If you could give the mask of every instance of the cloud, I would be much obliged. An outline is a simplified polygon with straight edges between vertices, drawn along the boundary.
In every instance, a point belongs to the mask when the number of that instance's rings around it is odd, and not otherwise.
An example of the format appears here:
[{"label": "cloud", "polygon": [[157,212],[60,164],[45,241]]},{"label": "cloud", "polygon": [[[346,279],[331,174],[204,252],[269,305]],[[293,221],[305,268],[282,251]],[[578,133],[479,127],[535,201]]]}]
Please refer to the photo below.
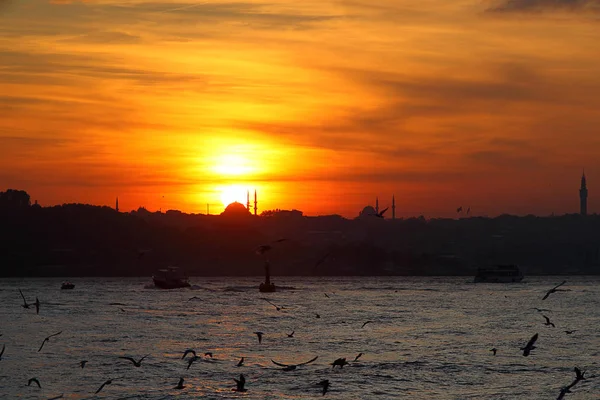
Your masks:
[{"label": "cloud", "polygon": [[488,8],[487,12],[509,13],[532,12],[555,11],[580,12],[590,11],[595,12],[600,12],[600,0],[503,0]]}]

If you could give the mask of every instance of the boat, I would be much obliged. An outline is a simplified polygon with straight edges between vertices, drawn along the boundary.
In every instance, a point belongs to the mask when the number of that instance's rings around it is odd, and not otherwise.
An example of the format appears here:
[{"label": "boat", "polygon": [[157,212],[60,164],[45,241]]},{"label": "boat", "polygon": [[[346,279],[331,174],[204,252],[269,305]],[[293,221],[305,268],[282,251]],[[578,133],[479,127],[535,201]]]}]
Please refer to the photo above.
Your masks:
[{"label": "boat", "polygon": [[474,282],[495,283],[509,283],[520,282],[524,277],[523,271],[516,265],[496,265],[489,267],[482,267],[478,268],[477,273],[474,279]]},{"label": "boat", "polygon": [[152,277],[155,286],[162,289],[172,289],[179,288],[190,287],[187,276],[176,267],[170,266],[165,269],[161,269],[156,272]]},{"label": "boat", "polygon": [[265,282],[261,283],[259,286],[259,292],[276,292],[276,287],[270,280],[270,265],[268,261],[266,261],[265,264]]},{"label": "boat", "polygon": [[66,281],[62,283],[61,288],[61,289],[65,290],[74,289],[75,285],[70,282]]}]

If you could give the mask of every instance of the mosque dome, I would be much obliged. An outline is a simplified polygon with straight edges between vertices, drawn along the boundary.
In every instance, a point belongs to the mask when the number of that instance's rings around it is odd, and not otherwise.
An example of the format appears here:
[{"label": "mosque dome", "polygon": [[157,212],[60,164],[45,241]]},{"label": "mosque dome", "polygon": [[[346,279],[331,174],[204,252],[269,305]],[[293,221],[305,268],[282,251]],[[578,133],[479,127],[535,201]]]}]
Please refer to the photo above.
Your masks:
[{"label": "mosque dome", "polygon": [[250,213],[248,209],[242,204],[238,202],[233,202],[228,205],[222,213],[221,215],[228,216],[245,216],[250,215]]},{"label": "mosque dome", "polygon": [[363,208],[359,215],[360,217],[367,216],[375,216],[377,213],[375,209],[371,206],[367,206]]}]

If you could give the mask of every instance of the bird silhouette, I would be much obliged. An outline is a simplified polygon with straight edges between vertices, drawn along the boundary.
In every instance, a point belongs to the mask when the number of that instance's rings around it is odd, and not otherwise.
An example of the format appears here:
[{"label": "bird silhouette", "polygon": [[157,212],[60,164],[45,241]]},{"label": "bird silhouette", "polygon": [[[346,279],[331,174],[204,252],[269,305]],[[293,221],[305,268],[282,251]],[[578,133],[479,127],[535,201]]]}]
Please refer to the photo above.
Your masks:
[{"label": "bird silhouette", "polygon": [[195,350],[191,349],[187,349],[183,354],[184,355],[180,358],[183,359],[189,354],[192,353],[194,357],[196,357],[196,353]]},{"label": "bird silhouette", "polygon": [[565,330],[564,332],[568,335],[569,335],[577,331],[578,330]]},{"label": "bird silhouette", "polygon": [[322,395],[324,396],[327,392],[330,385],[330,384],[329,380],[326,379],[321,381],[316,385],[322,386]]},{"label": "bird silhouette", "polygon": [[388,209],[390,207],[388,207],[384,209],[380,212],[374,215],[377,217],[380,218],[384,218],[384,214]]},{"label": "bird silhouette", "polygon": [[241,358],[237,364],[237,365],[235,366],[240,367],[243,365],[244,361],[244,357],[241,357]]},{"label": "bird silhouette", "polygon": [[138,361],[137,361],[130,357],[126,357],[122,356],[118,357],[119,359],[123,359],[131,361],[135,367],[141,367],[141,363],[145,358],[149,356],[149,354],[144,356]]},{"label": "bird silhouette", "polygon": [[84,360],[80,362],[80,367],[83,369],[88,361],[86,360]]},{"label": "bird silhouette", "polygon": [[40,352],[44,346],[46,342],[47,342],[51,339],[50,338],[58,335],[62,333],[62,331],[60,331],[60,332],[50,335],[44,339],[39,349],[38,348],[38,352]]},{"label": "bird silhouette", "polygon": [[30,386],[32,382],[36,384],[37,384],[37,385],[41,390],[41,385],[38,379],[34,377],[28,380],[28,382],[27,386]]},{"label": "bird silhouette", "polygon": [[22,292],[21,289],[18,289],[23,299],[23,303],[22,307],[28,309],[30,306],[30,304],[28,304],[25,298],[25,297]]},{"label": "bird silhouette", "polygon": [[363,354],[361,351],[355,358],[353,361],[356,362]]},{"label": "bird silhouette", "polygon": [[582,372],[578,367],[574,367],[574,371],[576,374],[576,380],[582,380],[586,379],[584,375],[585,375],[585,371]]},{"label": "bird silhouette", "polygon": [[318,357],[319,356],[317,356],[312,359],[306,362],[301,363],[297,364],[286,364],[277,362],[273,360],[271,360],[274,364],[283,367],[283,371],[290,371],[294,370],[298,367],[304,365],[314,362]]},{"label": "bird silhouette", "polygon": [[343,370],[344,365],[348,365],[349,364],[346,360],[346,358],[337,358],[331,365],[333,366],[332,369],[336,367],[334,366],[339,366],[341,370],[342,368]]},{"label": "bird silhouette", "polygon": [[279,306],[278,306],[266,298],[259,298],[265,301],[271,305],[276,308],[277,311],[279,311],[285,307]]},{"label": "bird silhouette", "polygon": [[554,329],[555,325],[555,324],[551,322],[547,316],[543,315],[544,319],[545,317],[546,322],[543,324],[547,326],[552,326]]},{"label": "bird silhouette", "polygon": [[189,369],[194,362],[200,359],[201,358],[194,355],[195,356],[191,357],[188,361],[188,365],[186,369]]},{"label": "bird silhouette", "polygon": [[525,347],[520,348],[520,350],[523,350],[523,356],[527,357],[528,355],[529,357],[530,352],[536,348],[534,345],[538,338],[538,333],[534,334],[526,345]]},{"label": "bird silhouette", "polygon": [[109,379],[102,384],[97,390],[95,393],[96,394],[97,394],[107,385],[113,384],[112,383],[112,381],[118,379],[116,378],[112,379]]},{"label": "bird silhouette", "polygon": [[174,389],[181,389],[185,388],[184,384],[183,386],[184,380],[185,379],[181,377],[177,385],[177,386],[174,387]]},{"label": "bird silhouette", "polygon": [[289,338],[293,338],[294,336],[295,331],[294,329],[291,333],[287,334],[288,339]]},{"label": "bird silhouette", "polygon": [[364,323],[363,324],[361,327],[362,328],[364,328],[367,324],[372,323],[374,322],[370,320],[368,321],[367,321]]},{"label": "bird silhouette", "polygon": [[213,357],[213,353],[211,352],[206,352],[205,351],[204,356],[207,356],[211,358]]},{"label": "bird silhouette", "polygon": [[246,382],[245,378],[243,374],[240,374],[240,376],[239,380],[235,379],[236,378],[232,379],[236,382],[236,388],[232,390],[234,391],[241,392],[246,392],[247,390],[245,387],[245,382]]},{"label": "bird silhouette", "polygon": [[257,336],[259,344],[262,343],[262,338],[264,334],[263,332],[257,331],[258,332],[254,332]]},{"label": "bird silhouette", "polygon": [[495,348],[493,348],[489,351],[493,352],[494,357],[495,356],[497,352],[497,349]]},{"label": "bird silhouette", "polygon": [[4,353],[5,349],[5,344],[3,344],[2,352],[1,350],[0,353],[0,360],[2,360],[2,357]]},{"label": "bird silhouette", "polygon": [[36,308],[36,314],[39,314],[40,303],[37,297],[36,296],[36,300],[34,304]]},{"label": "bird silhouette", "polygon": [[562,291],[559,289],[557,289],[566,283],[568,281],[564,280],[563,282],[558,285],[547,291],[545,295],[542,299],[542,300],[546,300],[550,295],[558,291]]},{"label": "bird silhouette", "polygon": [[55,400],[62,399],[64,395],[65,394],[60,394],[60,395],[50,398],[46,399],[49,400]]}]

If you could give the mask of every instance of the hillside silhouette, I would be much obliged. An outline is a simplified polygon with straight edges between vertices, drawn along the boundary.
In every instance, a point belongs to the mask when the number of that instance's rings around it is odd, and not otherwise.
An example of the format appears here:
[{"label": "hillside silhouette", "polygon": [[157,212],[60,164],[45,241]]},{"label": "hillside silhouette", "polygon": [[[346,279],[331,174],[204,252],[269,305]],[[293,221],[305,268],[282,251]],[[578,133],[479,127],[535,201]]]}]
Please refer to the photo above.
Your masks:
[{"label": "hillside silhouette", "polygon": [[256,247],[283,238],[288,240],[275,243],[268,255],[275,275],[473,275],[479,266],[501,263],[514,263],[524,268],[527,274],[598,274],[600,267],[599,245],[596,234],[600,227],[599,216],[566,215],[557,217],[516,216],[504,215],[494,218],[431,219],[417,218],[386,220],[379,218],[346,219],[337,215],[313,217],[303,216],[300,211],[272,210],[255,217],[236,206],[234,213],[218,215],[186,214],[178,211],[150,212],[142,208],[128,213],[120,213],[111,208],[80,204],[45,207],[30,203],[29,195],[22,191],[9,190],[0,194],[0,276],[150,276],[156,269],[171,265],[182,266],[190,276],[245,276],[262,274],[264,259],[253,251]]}]

